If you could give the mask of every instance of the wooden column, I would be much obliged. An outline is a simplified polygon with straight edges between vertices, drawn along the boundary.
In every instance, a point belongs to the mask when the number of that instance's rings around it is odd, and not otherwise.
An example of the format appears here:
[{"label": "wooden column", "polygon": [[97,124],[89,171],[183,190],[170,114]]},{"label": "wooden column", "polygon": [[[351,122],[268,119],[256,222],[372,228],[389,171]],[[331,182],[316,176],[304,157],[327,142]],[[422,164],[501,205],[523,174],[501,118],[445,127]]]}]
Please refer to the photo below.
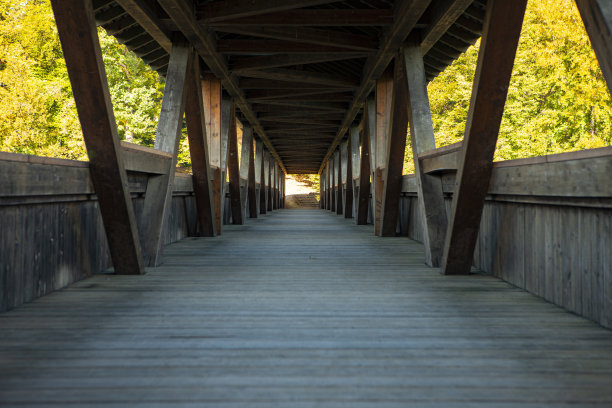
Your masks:
[{"label": "wooden column", "polygon": [[186,99],[187,75],[192,62],[192,51],[186,39],[176,39],[173,44],[165,85],[161,111],[155,141],[155,149],[171,154],[172,158],[167,174],[149,177],[143,206],[142,219],[141,241],[143,245],[145,263],[150,266],[156,266],[160,264],[164,245],[165,230],[172,207],[172,195],[176,165]]},{"label": "wooden column", "polygon": [[343,192],[342,169],[342,155],[339,147],[336,152],[336,165],[337,169],[336,170],[337,190],[336,215],[343,215]]},{"label": "wooden column", "polygon": [[331,212],[332,206],[332,193],[331,176],[330,178],[332,164],[331,159],[327,161],[326,172],[326,176],[325,174],[326,180],[326,210],[330,210]]},{"label": "wooden column", "polygon": [[[229,157],[229,136],[231,113],[233,110],[235,113],[235,106],[232,98],[224,96],[221,101],[221,134],[220,145],[221,149],[220,153],[221,175],[221,179],[219,195],[221,213],[220,211],[220,222],[222,225],[225,221],[226,202],[227,204],[226,196],[229,191],[229,185],[228,181],[229,175],[228,171]],[[231,198],[229,201],[230,210],[231,212]]]},{"label": "wooden column", "polygon": [[220,235],[222,231],[222,202],[221,198],[223,183],[221,165],[221,124],[222,120],[221,116],[222,94],[221,81],[211,76],[207,76],[202,82],[202,90],[204,110],[209,149],[209,158],[211,169],[211,174],[215,220],[215,232]]},{"label": "wooden column", "polygon": [[278,167],[276,160],[274,160],[273,163],[273,189],[272,193],[273,201],[273,208],[274,210],[278,209],[278,188],[279,190],[278,184],[279,180]]},{"label": "wooden column", "polygon": [[91,2],[84,0],[53,0],[52,5],[80,122],[89,158],[90,175],[98,200],[114,269],[116,274],[144,274],[144,267],[136,222],[127,182],[127,178],[102,57]]},{"label": "wooden column", "polygon": [[583,21],[600,66],[607,83],[610,93],[612,93],[612,3],[608,0],[575,0],[577,6]]},{"label": "wooden column", "polygon": [[349,148],[351,176],[350,181],[352,194],[351,197],[352,204],[351,209],[351,215],[356,221],[357,216],[358,194],[358,186],[354,178],[360,174],[360,130],[359,126],[354,125],[350,129],[349,137],[350,139],[350,148]]},{"label": "wooden column", "polygon": [[265,149],[263,145],[263,141],[259,140],[258,139],[256,147],[257,148],[256,157],[260,160],[259,167],[260,186],[259,199],[259,214],[266,214],[266,201],[265,170]]},{"label": "wooden column", "polygon": [[324,210],[325,206],[325,198],[324,200],[325,194],[325,180],[324,175],[326,170],[326,166],[324,166],[323,169],[320,174],[319,191],[320,192],[319,197],[320,197],[319,204],[319,208]]},{"label": "wooden column", "polygon": [[[249,218],[257,218],[258,214],[257,201],[256,186],[255,149],[254,139],[252,129],[251,127],[245,126],[243,130],[243,147],[246,145],[248,158],[247,181],[247,197]],[[243,155],[245,154],[243,148]]]},{"label": "wooden column", "polygon": [[382,219],[384,176],[384,172],[386,164],[387,148],[387,138],[389,134],[389,128],[391,116],[393,88],[393,63],[391,63],[381,77],[377,80],[376,87],[376,112],[375,137],[370,139],[374,146],[372,150],[374,167],[372,165],[373,213],[375,235],[381,236],[382,232]]},{"label": "wooden column", "polygon": [[243,225],[243,210],[240,183],[240,173],[238,151],[238,145],[237,124],[235,112],[235,101],[232,100],[229,114],[228,149],[228,161],[229,183],[230,202],[232,219],[232,223],[235,225]]},{"label": "wooden column", "polygon": [[492,170],[492,162],[520,33],[527,0],[518,0],[510,2],[502,0],[489,0],[488,4],[468,115],[462,152],[458,170],[449,226],[446,234],[442,270],[446,274],[466,274],[470,271],[483,208]]},{"label": "wooden column", "polygon": [[243,218],[249,217],[248,206],[248,191],[249,169],[251,161],[249,150],[253,151],[251,142],[252,136],[252,128],[243,124],[242,128],[241,139],[241,150],[239,166],[240,168],[240,187],[241,205]]},{"label": "wooden column", "polygon": [[215,218],[211,179],[212,175],[209,162],[208,146],[201,85],[200,78],[200,70],[199,57],[194,56],[186,90],[185,120],[187,125],[189,147],[192,166],[194,191],[200,228],[199,235],[211,237],[215,235]]},{"label": "wooden column", "polygon": [[273,161],[274,159],[268,151],[267,172],[267,183],[268,187],[267,192],[267,207],[268,211],[272,211],[273,209]]},{"label": "wooden column", "polygon": [[427,91],[427,85],[421,48],[417,41],[413,41],[403,50],[405,67],[407,75],[408,97],[408,115],[418,196],[419,208],[423,222],[423,237],[426,262],[429,266],[438,267],[441,261],[447,224],[447,217],[441,178],[438,176],[425,174],[418,157],[420,153],[436,148],[430,106]]},{"label": "wooden column", "polygon": [[330,173],[329,177],[330,181],[331,189],[330,195],[331,199],[331,203],[330,210],[335,213],[336,209],[336,164],[335,155],[330,156]]},{"label": "wooden column", "polygon": [[286,187],[286,177],[285,173],[281,173],[282,181],[281,185],[282,189],[281,200],[281,208],[285,208]]},{"label": "wooden column", "polygon": [[374,133],[375,123],[375,100],[369,97],[364,104],[364,116],[362,130],[360,167],[359,180],[359,192],[356,221],[358,225],[363,225],[367,224],[371,185],[370,181],[371,175],[371,163],[373,155],[371,153],[370,135]]},{"label": "wooden column", "polygon": [[395,57],[393,85],[387,142],[386,164],[384,170],[384,178],[383,197],[381,217],[381,236],[389,237],[396,236],[397,224],[399,213],[399,201],[401,193],[402,177],[408,125],[408,94],[405,65],[403,59],[403,54],[401,50]]},{"label": "wooden column", "polygon": [[[353,195],[352,166],[351,137],[349,132],[349,136],[347,140],[343,145],[342,149],[343,153],[343,176],[346,180],[346,185],[344,197],[344,208],[343,212],[345,218],[353,218]],[[357,128],[357,126],[353,126],[351,129],[352,132],[352,128]]]}]

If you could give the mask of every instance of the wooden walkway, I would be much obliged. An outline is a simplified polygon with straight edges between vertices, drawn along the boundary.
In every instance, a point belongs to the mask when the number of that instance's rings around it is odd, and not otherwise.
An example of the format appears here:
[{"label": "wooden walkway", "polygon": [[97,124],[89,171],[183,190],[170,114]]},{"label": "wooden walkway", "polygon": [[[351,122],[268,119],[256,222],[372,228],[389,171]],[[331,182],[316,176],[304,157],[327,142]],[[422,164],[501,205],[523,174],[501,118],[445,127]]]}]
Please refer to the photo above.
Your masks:
[{"label": "wooden walkway", "polygon": [[443,276],[423,265],[422,246],[403,238],[377,238],[372,235],[371,226],[359,226],[322,210],[280,210],[242,226],[226,227],[223,237],[188,239],[167,248],[165,264],[143,276],[96,276],[0,316],[0,406],[92,407],[96,406],[177,407],[489,407],[612,406],[612,333],[501,281],[486,276]]}]

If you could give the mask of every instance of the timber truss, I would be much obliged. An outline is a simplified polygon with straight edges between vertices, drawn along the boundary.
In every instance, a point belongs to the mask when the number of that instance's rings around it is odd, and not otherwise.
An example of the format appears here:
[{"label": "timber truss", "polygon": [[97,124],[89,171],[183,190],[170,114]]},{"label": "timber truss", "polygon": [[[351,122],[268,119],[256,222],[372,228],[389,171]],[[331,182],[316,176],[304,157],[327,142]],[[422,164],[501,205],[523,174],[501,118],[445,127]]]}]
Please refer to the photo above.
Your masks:
[{"label": "timber truss", "polygon": [[[358,225],[373,221],[376,235],[395,236],[408,129],[414,154],[416,186],[422,215],[427,263],[453,275],[469,272],[492,168],[492,159],[527,0],[237,0],[215,1],[164,0],[52,0],[53,7],[90,159],[90,170],[106,229],[111,253],[117,273],[141,273],[144,265],[157,265],[160,261],[164,232],[170,213],[180,132],[185,118],[188,130],[200,236],[221,234],[225,195],[228,191],[232,222],[240,224],[245,217],[282,207],[284,174],[291,173],[319,173],[321,177],[321,206],[356,219]],[[159,174],[149,178],[142,217],[148,222],[138,232],[127,188],[124,147],[119,143],[95,25],[101,26],[167,79],[155,145]],[[423,158],[436,148],[426,85],[482,36],[464,142],[459,150],[456,183],[451,209],[447,216],[441,177],[425,167]],[[612,9],[606,0],[576,0],[608,84],[612,84]],[[240,164],[238,160],[239,137],[242,148]]]}]

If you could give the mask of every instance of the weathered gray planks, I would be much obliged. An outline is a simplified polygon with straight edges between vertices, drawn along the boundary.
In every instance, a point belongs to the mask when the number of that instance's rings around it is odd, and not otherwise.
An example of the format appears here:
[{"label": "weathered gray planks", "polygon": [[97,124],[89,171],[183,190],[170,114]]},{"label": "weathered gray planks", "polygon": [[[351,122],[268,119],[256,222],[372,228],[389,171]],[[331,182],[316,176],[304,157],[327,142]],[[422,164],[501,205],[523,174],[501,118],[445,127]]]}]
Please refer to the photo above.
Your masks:
[{"label": "weathered gray planks", "polygon": [[371,235],[370,229],[320,210],[283,210],[240,226],[227,225],[223,236],[213,240],[202,238],[185,240],[166,249],[165,264],[140,277],[99,275],[0,316],[0,406],[131,406],[332,407],[409,407],[609,406],[612,402],[612,333],[495,278],[483,276],[441,276],[423,265],[422,246],[405,239],[381,240]]}]

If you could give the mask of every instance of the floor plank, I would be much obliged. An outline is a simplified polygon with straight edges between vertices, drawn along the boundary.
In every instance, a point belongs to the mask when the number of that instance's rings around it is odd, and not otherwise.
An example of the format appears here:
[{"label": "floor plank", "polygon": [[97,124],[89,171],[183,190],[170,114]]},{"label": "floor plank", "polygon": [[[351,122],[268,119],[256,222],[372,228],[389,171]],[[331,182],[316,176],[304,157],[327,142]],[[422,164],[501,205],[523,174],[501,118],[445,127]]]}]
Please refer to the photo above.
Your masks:
[{"label": "floor plank", "polygon": [[166,248],[166,263],[142,276],[97,275],[0,316],[0,406],[265,407],[490,407],[611,406],[612,400],[612,332],[561,309],[497,279],[485,276],[443,276],[424,265],[422,246],[405,238],[379,238],[372,235],[372,226],[360,226],[324,210],[278,210],[240,226],[226,226],[222,237],[187,239]]}]

